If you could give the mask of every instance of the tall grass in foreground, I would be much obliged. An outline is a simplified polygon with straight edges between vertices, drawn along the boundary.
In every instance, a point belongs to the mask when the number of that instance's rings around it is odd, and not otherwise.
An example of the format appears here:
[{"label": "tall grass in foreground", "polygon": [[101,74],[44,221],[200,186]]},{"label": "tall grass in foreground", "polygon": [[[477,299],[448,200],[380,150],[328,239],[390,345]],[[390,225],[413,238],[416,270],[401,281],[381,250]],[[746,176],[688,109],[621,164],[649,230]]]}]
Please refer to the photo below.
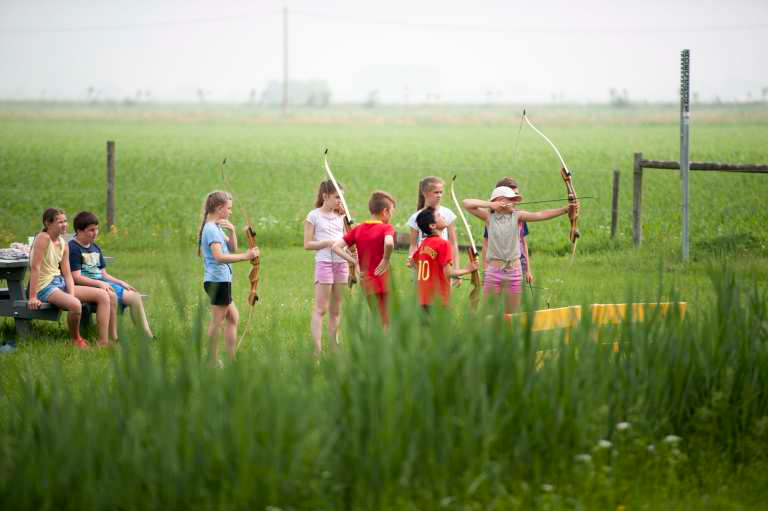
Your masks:
[{"label": "tall grass in foreground", "polygon": [[[599,332],[586,318],[567,343],[563,336],[537,335],[519,324],[480,316],[433,315],[428,329],[412,305],[398,311],[388,334],[376,326],[362,307],[348,313],[342,349],[318,362],[309,356],[288,356],[277,347],[267,356],[246,353],[222,371],[205,367],[202,311],[183,336],[155,347],[128,341],[114,353],[112,379],[92,376],[87,367],[77,381],[53,374],[43,381],[29,379],[8,420],[0,422],[0,501],[5,509],[32,508],[64,509],[211,508],[353,509],[514,508],[560,502],[615,506],[631,495],[633,487],[668,488],[701,469],[696,462],[706,455],[736,464],[765,459],[768,410],[768,297],[763,289],[738,290],[730,275],[715,280],[718,301],[695,317],[654,319]],[[620,341],[620,352],[612,350],[613,340]]]}]

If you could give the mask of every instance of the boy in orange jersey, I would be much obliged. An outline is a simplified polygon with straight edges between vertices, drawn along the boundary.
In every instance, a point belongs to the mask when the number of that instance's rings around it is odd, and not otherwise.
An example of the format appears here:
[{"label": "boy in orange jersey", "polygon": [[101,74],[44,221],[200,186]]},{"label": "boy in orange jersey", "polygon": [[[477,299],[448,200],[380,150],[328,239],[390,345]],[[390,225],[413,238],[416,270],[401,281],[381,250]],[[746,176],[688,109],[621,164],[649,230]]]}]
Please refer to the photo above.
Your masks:
[{"label": "boy in orange jersey", "polygon": [[423,309],[427,311],[437,295],[444,306],[448,305],[450,290],[449,277],[458,277],[472,272],[477,269],[477,264],[472,264],[466,269],[452,269],[452,249],[450,243],[440,236],[441,231],[446,228],[446,222],[434,208],[429,207],[422,210],[416,217],[416,222],[419,228],[426,236],[414,254],[413,258],[417,271],[417,284],[419,296],[419,301]]},{"label": "boy in orange jersey", "polygon": [[[362,223],[354,228],[332,246],[333,252],[350,263],[358,265],[361,278],[361,284],[370,304],[373,305],[375,300],[383,325],[387,326],[389,322],[387,303],[388,301],[390,258],[394,248],[395,230],[389,223],[394,213],[396,202],[390,194],[382,191],[375,191],[371,196],[368,204],[372,219]],[[357,260],[343,249],[353,246],[357,247]]]}]

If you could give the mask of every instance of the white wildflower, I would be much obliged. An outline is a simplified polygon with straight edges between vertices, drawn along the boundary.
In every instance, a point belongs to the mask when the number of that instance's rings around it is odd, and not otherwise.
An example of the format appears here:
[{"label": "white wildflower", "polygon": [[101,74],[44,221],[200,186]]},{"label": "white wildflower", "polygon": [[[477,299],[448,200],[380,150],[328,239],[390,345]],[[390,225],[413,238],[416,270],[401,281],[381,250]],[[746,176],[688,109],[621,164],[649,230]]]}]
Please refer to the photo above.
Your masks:
[{"label": "white wildflower", "polygon": [[647,447],[647,451],[651,453],[655,452],[655,448],[656,449],[654,444],[649,444]]},{"label": "white wildflower", "polygon": [[612,443],[609,441],[604,439],[600,439],[597,445],[598,450],[599,449],[608,449],[612,447]]},{"label": "white wildflower", "polygon": [[681,437],[674,435],[669,435],[665,437],[663,441],[668,444],[672,445],[676,444],[681,441]]},{"label": "white wildflower", "polygon": [[590,455],[588,454],[580,454],[575,456],[575,460],[576,462],[585,463],[590,463],[592,459]]},{"label": "white wildflower", "polygon": [[554,491],[554,486],[550,484],[542,484],[541,489],[545,492],[550,493]]},{"label": "white wildflower", "polygon": [[616,424],[616,429],[619,431],[623,431],[627,430],[631,428],[631,424],[628,422],[620,422]]}]

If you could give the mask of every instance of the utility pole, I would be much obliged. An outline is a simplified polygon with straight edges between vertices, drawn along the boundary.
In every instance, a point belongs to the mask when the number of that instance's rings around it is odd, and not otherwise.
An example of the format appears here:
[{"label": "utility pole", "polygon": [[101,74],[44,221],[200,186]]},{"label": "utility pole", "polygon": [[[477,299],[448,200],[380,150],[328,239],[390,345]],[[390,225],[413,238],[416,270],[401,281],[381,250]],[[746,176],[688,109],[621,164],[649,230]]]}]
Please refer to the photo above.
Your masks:
[{"label": "utility pole", "polygon": [[282,110],[284,116],[287,112],[288,102],[288,23],[288,8],[284,6],[283,11],[283,87]]},{"label": "utility pole", "polygon": [[689,65],[690,53],[688,49],[684,49],[681,53],[680,123],[680,170],[682,194],[682,261],[687,262],[689,258],[689,168],[689,128],[690,114],[689,110],[690,106],[689,101]]}]

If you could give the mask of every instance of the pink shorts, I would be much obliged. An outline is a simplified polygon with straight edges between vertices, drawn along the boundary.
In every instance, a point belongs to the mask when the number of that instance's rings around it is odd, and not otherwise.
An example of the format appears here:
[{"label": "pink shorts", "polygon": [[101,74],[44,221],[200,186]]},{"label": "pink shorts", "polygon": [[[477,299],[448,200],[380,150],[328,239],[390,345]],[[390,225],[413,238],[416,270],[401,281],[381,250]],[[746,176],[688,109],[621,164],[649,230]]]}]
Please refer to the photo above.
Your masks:
[{"label": "pink shorts", "polygon": [[522,293],[522,272],[519,266],[508,270],[489,267],[485,268],[483,288],[485,293],[499,294],[505,289],[509,295],[518,294]]},{"label": "pink shorts", "polygon": [[345,262],[316,261],[315,268],[315,283],[326,284],[345,284],[348,282],[349,272],[348,262]]}]

